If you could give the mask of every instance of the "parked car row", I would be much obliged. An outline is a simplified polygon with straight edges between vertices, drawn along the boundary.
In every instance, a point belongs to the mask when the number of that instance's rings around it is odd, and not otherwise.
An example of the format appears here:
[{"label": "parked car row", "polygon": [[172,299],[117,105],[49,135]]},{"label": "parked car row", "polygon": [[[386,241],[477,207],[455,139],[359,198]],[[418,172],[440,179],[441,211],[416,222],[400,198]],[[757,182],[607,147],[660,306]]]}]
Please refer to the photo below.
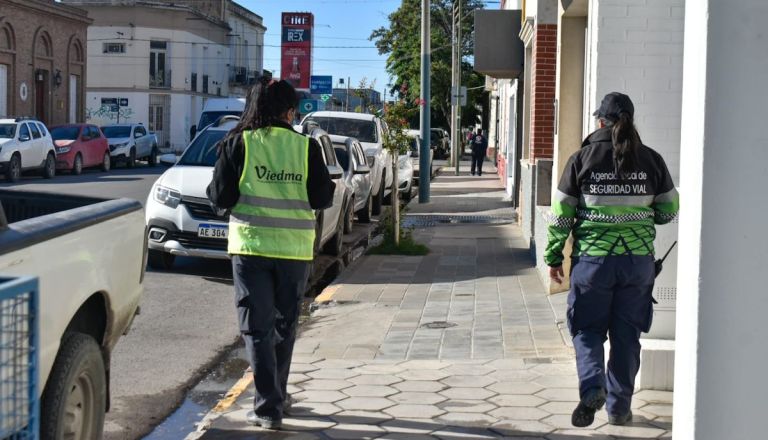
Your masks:
[{"label": "parked car row", "polygon": [[98,127],[92,124],[71,124],[55,126],[49,129],[40,121],[28,118],[16,118],[12,119],[0,119],[0,171],[9,182],[18,182],[24,172],[38,172],[45,178],[49,179],[54,177],[57,171],[63,171],[78,175],[86,168],[99,168],[103,171],[109,171],[115,163],[120,163],[130,168],[134,167],[137,160],[146,160],[150,166],[156,165],[159,152],[157,138],[141,124],[117,124]]},{"label": "parked car row", "polygon": [[[238,115],[223,115],[201,130],[179,158],[172,154],[160,156],[160,162],[171,167],[153,184],[146,203],[146,219],[149,248],[149,263],[152,268],[166,270],[171,269],[177,256],[227,259],[228,211],[218,209],[207,199],[206,188],[211,180],[217,156],[217,144],[238,124]],[[321,112],[308,115],[295,129],[317,140],[330,175],[336,186],[332,206],[316,212],[317,224],[315,250],[337,256],[342,252],[343,236],[353,230],[355,218],[359,223],[368,223],[381,209],[385,195],[390,193],[392,178],[392,160],[382,145],[384,123],[375,116],[335,112]],[[410,155],[401,155],[398,161],[398,181],[404,200],[410,199],[413,182],[413,166]]]}]

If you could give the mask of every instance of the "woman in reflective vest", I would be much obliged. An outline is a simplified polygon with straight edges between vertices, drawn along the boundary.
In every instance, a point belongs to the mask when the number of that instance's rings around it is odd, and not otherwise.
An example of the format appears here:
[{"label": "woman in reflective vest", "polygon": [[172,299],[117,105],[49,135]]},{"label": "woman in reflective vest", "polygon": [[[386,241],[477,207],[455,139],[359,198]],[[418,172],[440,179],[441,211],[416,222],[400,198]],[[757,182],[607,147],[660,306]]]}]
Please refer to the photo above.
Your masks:
[{"label": "woman in reflective vest", "polygon": [[[622,425],[632,420],[631,403],[635,379],[640,363],[640,333],[649,331],[653,312],[652,293],[655,275],[654,253],[655,225],[671,222],[678,213],[679,197],[662,156],[642,143],[634,124],[634,105],[627,95],[614,92],[605,96],[600,107],[593,115],[598,117],[599,129],[588,136],[581,148],[567,163],[552,202],[552,216],[549,228],[549,242],[544,255],[545,262],[550,266],[550,278],[558,284],[563,276],[563,249],[569,234],[573,234],[573,260],[567,317],[576,353],[580,392],[580,402],[572,414],[572,425],[579,427],[591,426],[596,411],[606,404],[609,424]],[[611,349],[607,369],[603,349],[606,336],[610,337]]]},{"label": "woman in reflective vest", "polygon": [[318,142],[295,132],[291,125],[296,116],[298,101],[295,89],[287,82],[262,80],[250,90],[244,113],[238,125],[222,140],[212,182],[208,188],[208,196],[217,207],[231,210],[228,240],[228,251],[232,259],[236,303],[240,329],[253,371],[255,388],[254,409],[246,415],[249,422],[267,429],[278,429],[291,400],[287,393],[287,383],[295,337],[301,299],[305,293],[315,238],[315,210],[327,208],[332,202],[335,186],[329,176]]}]

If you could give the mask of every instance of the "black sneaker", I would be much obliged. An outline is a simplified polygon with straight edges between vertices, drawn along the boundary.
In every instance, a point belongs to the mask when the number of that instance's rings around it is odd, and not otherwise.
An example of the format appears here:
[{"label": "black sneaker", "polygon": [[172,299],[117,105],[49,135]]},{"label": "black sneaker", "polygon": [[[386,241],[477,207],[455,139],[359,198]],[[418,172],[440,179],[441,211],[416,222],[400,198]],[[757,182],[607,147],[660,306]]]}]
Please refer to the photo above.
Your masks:
[{"label": "black sneaker", "polygon": [[287,394],[287,395],[283,403],[283,414],[286,415],[290,415],[291,409],[294,404],[299,402],[298,400],[294,398],[291,394]]},{"label": "black sneaker", "polygon": [[281,419],[272,417],[264,416],[260,416],[256,415],[254,411],[248,411],[246,418],[249,423],[255,426],[258,426],[268,430],[276,430],[280,429],[281,425]]},{"label": "black sneaker", "polygon": [[594,421],[594,416],[596,411],[602,408],[605,403],[606,397],[605,389],[599,388],[592,388],[586,392],[585,396],[581,400],[581,401],[572,413],[572,425],[576,427],[586,427],[591,425]]},{"label": "black sneaker", "polygon": [[612,425],[616,425],[620,426],[631,422],[633,417],[631,410],[628,413],[622,416],[616,416],[608,415],[608,423]]}]

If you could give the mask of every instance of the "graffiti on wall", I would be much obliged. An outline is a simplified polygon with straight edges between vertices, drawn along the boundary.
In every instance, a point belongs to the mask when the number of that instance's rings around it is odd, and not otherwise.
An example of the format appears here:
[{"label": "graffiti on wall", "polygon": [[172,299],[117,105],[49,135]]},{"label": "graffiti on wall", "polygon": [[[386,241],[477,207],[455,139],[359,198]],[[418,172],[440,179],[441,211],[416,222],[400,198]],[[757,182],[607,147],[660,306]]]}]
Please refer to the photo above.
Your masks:
[{"label": "graffiti on wall", "polygon": [[102,105],[98,108],[86,107],[86,122],[97,125],[104,125],[118,123],[129,123],[134,116],[134,112],[131,107],[118,106],[118,111],[113,111],[114,107],[107,105]]}]

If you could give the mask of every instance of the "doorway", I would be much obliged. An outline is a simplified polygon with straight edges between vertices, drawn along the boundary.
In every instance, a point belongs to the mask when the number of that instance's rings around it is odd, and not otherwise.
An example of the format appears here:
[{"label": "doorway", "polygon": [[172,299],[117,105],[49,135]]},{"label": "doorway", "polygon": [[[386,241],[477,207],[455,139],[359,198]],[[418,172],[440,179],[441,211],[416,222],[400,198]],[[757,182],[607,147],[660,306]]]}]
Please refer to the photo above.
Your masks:
[{"label": "doorway", "polygon": [[0,64],[0,117],[8,117],[8,70],[7,65]]},{"label": "doorway", "polygon": [[148,113],[148,128],[150,132],[154,132],[158,140],[158,145],[162,148],[167,148],[170,144],[170,127],[169,123],[170,107],[170,96],[166,95],[150,95]]},{"label": "doorway", "polygon": [[69,122],[73,124],[79,122],[77,117],[78,111],[79,83],[77,75],[70,75],[69,82]]},{"label": "doorway", "polygon": [[49,89],[48,85],[49,79],[49,72],[45,70],[40,69],[35,72],[35,115],[37,119],[47,125],[49,125],[48,116],[48,93]]}]

